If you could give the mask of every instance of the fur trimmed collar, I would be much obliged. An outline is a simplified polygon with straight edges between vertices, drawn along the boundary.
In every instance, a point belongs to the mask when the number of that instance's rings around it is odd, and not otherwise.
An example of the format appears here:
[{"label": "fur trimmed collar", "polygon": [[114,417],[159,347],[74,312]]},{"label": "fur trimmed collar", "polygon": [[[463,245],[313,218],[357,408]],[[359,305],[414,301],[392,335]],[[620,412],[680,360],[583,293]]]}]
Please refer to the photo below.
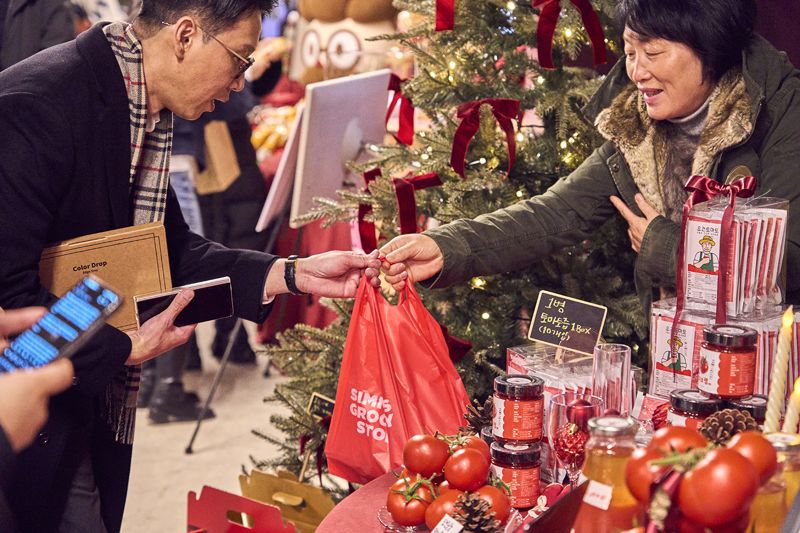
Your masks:
[{"label": "fur trimmed collar", "polygon": [[[597,117],[595,124],[600,134],[606,139],[615,143],[628,164],[634,181],[647,201],[663,214],[664,206],[659,177],[663,167],[669,143],[658,123],[649,118],[642,96],[631,83]],[[746,89],[745,83],[740,69],[733,69],[722,77],[711,94],[707,119],[693,160],[692,175],[708,175],[713,168],[716,157],[725,150],[744,140],[753,129],[752,110],[752,101]]]}]

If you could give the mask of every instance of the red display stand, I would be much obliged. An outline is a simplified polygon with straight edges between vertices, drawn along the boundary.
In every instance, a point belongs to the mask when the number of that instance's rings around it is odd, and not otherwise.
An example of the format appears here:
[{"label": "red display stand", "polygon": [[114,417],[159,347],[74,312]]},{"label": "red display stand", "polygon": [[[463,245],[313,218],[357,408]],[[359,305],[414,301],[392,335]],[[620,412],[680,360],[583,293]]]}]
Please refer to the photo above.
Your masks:
[{"label": "red display stand", "polygon": [[[283,521],[279,508],[254,500],[206,486],[204,486],[198,499],[194,491],[189,492],[188,496],[187,517],[187,525],[190,530],[208,533],[297,533],[294,525]],[[249,525],[244,525],[231,522],[228,517],[229,512],[247,515]]]},{"label": "red display stand", "polygon": [[316,533],[338,533],[347,532],[370,533],[383,533],[384,529],[377,517],[379,509],[385,505],[389,488],[397,478],[394,473],[390,472],[370,482],[340,502],[326,517],[316,529]]}]

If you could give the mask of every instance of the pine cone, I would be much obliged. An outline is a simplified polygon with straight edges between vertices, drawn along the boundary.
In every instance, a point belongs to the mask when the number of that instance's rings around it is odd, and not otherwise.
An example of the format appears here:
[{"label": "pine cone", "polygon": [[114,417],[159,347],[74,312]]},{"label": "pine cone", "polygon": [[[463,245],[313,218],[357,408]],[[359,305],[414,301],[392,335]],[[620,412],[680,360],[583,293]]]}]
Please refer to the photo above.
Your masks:
[{"label": "pine cone", "polygon": [[500,521],[494,519],[494,513],[489,513],[490,506],[488,502],[482,499],[474,493],[466,493],[459,497],[455,504],[455,511],[453,514],[454,519],[464,526],[463,533],[496,533],[499,529],[501,525]]},{"label": "pine cone", "polygon": [[757,430],[757,423],[750,413],[736,409],[724,409],[711,415],[704,420],[700,427],[700,432],[708,441],[718,445],[723,445],[736,434],[745,431]]},{"label": "pine cone", "polygon": [[493,398],[491,395],[482,406],[477,399],[473,399],[473,404],[466,407],[468,412],[463,415],[468,425],[459,428],[462,432],[469,433],[473,433],[480,436],[483,427],[492,425],[493,409]]}]

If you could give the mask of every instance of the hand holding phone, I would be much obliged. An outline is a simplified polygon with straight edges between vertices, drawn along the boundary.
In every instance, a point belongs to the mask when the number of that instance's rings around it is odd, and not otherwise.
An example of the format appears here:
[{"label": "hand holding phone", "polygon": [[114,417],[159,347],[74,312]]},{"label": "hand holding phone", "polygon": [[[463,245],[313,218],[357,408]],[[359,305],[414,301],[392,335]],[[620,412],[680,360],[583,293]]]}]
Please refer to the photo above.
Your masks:
[{"label": "hand holding phone", "polygon": [[132,343],[132,349],[126,365],[140,364],[188,341],[197,324],[176,327],[175,322],[178,316],[189,304],[195,296],[191,289],[183,289],[176,294],[167,308],[140,326],[138,330],[128,333]]},{"label": "hand holding phone", "polygon": [[69,357],[97,331],[120,305],[122,299],[116,292],[94,276],[88,274],[63,296],[53,304],[50,308],[35,324],[15,338],[11,344],[5,348],[0,356],[0,373],[9,372],[17,369],[41,367],[60,357]]}]

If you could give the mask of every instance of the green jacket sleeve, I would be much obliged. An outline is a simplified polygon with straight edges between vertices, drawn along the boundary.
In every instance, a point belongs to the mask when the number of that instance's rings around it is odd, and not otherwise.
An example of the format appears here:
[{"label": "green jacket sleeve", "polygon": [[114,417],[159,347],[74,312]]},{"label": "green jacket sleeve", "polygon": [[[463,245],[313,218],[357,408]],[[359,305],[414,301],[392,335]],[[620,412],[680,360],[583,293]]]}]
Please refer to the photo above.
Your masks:
[{"label": "green jacket sleeve", "polygon": [[471,220],[464,219],[424,232],[434,240],[443,252],[444,266],[438,277],[431,282],[429,286],[442,287],[464,281],[474,276],[511,271],[525,267],[537,258],[585,239],[615,212],[608,196],[619,194],[599,148],[593,153],[572,173],[559,181],[543,194]]}]

